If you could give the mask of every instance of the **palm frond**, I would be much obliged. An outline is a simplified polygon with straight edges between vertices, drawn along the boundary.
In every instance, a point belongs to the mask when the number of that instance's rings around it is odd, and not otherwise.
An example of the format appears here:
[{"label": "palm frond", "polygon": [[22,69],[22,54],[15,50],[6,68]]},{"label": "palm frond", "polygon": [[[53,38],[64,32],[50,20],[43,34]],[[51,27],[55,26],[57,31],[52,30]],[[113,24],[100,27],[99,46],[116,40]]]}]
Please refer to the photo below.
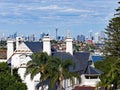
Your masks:
[{"label": "palm frond", "polygon": [[50,76],[50,74],[48,73],[43,73],[45,74],[41,74],[40,80],[43,81],[47,80]]},{"label": "palm frond", "polygon": [[59,79],[59,77],[57,76],[59,76],[57,72],[56,71],[56,75],[55,73],[54,75],[50,80],[50,86],[49,84],[50,90],[54,90],[54,87],[56,83]]},{"label": "palm frond", "polygon": [[29,74],[32,73],[32,72],[36,66],[37,65],[31,62],[33,61],[29,61],[27,64],[26,71],[24,75],[24,77]]},{"label": "palm frond", "polygon": [[69,59],[68,59],[64,61],[63,66],[65,68],[69,68],[69,66],[72,66],[74,69],[76,65],[75,62]]},{"label": "palm frond", "polygon": [[31,80],[33,80],[34,76],[38,74],[39,72],[40,74],[40,70],[38,66],[36,68],[35,66],[32,70],[31,75]]}]

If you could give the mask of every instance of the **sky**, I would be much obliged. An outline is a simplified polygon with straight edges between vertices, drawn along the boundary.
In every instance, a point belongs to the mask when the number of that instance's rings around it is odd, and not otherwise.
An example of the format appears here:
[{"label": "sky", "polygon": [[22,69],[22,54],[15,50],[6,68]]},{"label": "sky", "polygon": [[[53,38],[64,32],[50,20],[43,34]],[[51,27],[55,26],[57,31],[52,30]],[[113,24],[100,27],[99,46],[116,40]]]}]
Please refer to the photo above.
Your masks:
[{"label": "sky", "polygon": [[64,36],[67,35],[68,32],[70,32],[73,37],[83,34],[87,35],[88,32],[91,31],[94,33],[102,31],[104,31],[108,24],[110,19],[114,16],[115,12],[115,10],[118,6],[118,3],[116,3],[120,0],[0,0],[0,36],[4,33],[5,35],[9,35],[14,33],[17,32],[19,36],[20,35],[28,35],[35,34],[36,36],[40,36],[38,35],[43,32],[48,33],[52,36],[54,37],[55,35],[55,29],[58,28],[58,35]]}]

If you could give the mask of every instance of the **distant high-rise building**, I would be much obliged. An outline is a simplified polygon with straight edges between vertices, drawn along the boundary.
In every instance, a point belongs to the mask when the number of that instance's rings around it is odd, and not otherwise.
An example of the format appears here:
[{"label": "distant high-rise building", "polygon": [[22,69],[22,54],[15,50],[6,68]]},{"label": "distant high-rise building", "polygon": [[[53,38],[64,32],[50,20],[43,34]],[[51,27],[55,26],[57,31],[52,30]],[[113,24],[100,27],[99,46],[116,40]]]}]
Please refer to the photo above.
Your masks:
[{"label": "distant high-rise building", "polygon": [[80,35],[80,41],[85,42],[85,36],[84,35]]},{"label": "distant high-rise building", "polygon": [[77,35],[77,41],[80,42],[80,35]]},{"label": "distant high-rise building", "polygon": [[16,31],[13,35],[13,39],[16,39],[17,35],[17,33]]},{"label": "distant high-rise building", "polygon": [[34,34],[28,36],[28,41],[35,41],[36,39]]},{"label": "distant high-rise building", "polygon": [[57,36],[58,32],[58,28],[56,28],[56,40],[58,40],[58,34]]},{"label": "distant high-rise building", "polygon": [[90,30],[88,34],[88,39],[91,40],[92,40],[93,36],[92,35],[92,30]]},{"label": "distant high-rise building", "polygon": [[62,42],[65,38],[64,36],[61,36],[61,37]]},{"label": "distant high-rise building", "polygon": [[6,41],[6,37],[4,33],[3,33],[1,37],[2,42],[3,41]]},{"label": "distant high-rise building", "polygon": [[83,35],[77,35],[77,41],[81,42],[85,42],[85,36]]},{"label": "distant high-rise building", "polygon": [[100,38],[99,33],[95,33],[94,39],[94,43],[100,43]]},{"label": "distant high-rise building", "polygon": [[102,31],[100,33],[100,39],[101,43],[104,43],[105,41],[105,33],[106,32]]}]

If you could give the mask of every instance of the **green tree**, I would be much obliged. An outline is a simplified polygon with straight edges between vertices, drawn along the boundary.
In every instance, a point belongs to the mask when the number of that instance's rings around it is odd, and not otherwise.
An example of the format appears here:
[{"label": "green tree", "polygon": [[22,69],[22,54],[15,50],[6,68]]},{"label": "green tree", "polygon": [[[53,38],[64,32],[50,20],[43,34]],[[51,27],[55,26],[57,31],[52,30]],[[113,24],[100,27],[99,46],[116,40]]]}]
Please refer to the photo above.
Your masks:
[{"label": "green tree", "polygon": [[111,79],[108,79],[108,83],[111,85],[112,83],[114,87],[112,88],[117,89],[117,86],[120,85],[120,58],[118,59],[117,60],[113,65],[112,63],[111,68],[108,74],[107,73],[107,77]]},{"label": "green tree", "polygon": [[20,90],[27,90],[27,86],[23,83],[22,84],[22,80],[21,80],[19,75],[17,74],[17,70],[14,71],[13,75],[11,75],[11,72],[9,71],[11,71],[7,64],[8,63],[0,63],[0,90],[17,90],[15,89]]},{"label": "green tree", "polygon": [[74,82],[73,76],[74,77],[76,77],[80,79],[80,77],[77,73],[73,72],[70,72],[69,70],[69,66],[73,66],[75,69],[75,63],[71,60],[66,60],[64,61],[60,59],[50,56],[47,55],[47,53],[42,52],[40,53],[34,53],[32,56],[32,60],[27,63],[27,66],[25,75],[31,74],[31,79],[33,79],[35,75],[39,73],[41,74],[40,81],[42,84],[42,90],[44,90],[43,84],[44,86],[44,81],[48,79],[50,80],[50,85],[49,83],[50,90],[54,90],[54,85],[55,87],[56,82],[60,82],[60,90],[61,90],[62,86],[63,79],[68,79],[69,77],[73,84]]},{"label": "green tree", "polygon": [[34,53],[31,58],[33,59],[27,63],[27,66],[25,76],[29,74],[31,74],[31,79],[33,79],[36,74],[40,73],[41,74],[40,81],[42,84],[42,90],[44,90],[44,86],[43,88],[44,82],[45,80],[42,78],[45,72],[45,69],[48,63],[47,63],[49,59],[49,57],[47,53],[42,52],[40,53]]},{"label": "green tree", "polygon": [[[117,10],[116,8],[116,13],[114,17],[110,20],[109,24],[106,29],[106,32],[105,33],[107,34],[108,38],[106,41],[105,46],[106,44],[105,49],[105,53],[106,53],[112,56],[116,56],[116,57],[120,58],[120,8],[119,6]],[[120,5],[120,2],[119,3]]]},{"label": "green tree", "polygon": [[[99,86],[103,86],[109,89],[110,90],[116,90],[117,88],[120,84],[120,68],[119,70],[120,66],[120,58],[116,60],[115,59],[112,59],[110,60],[111,59],[107,60],[109,59],[102,61],[105,63],[99,63],[99,67],[102,67],[99,69],[101,69],[105,72],[101,77],[101,81],[103,81],[99,83]],[[116,61],[114,62],[113,63],[114,60]],[[98,62],[97,63],[98,65]],[[96,66],[96,63],[95,64]],[[112,85],[114,86],[111,86]]]},{"label": "green tree", "polygon": [[80,81],[80,75],[79,77],[78,73],[74,72],[70,72],[69,70],[70,66],[74,68],[73,69],[75,68],[75,63],[71,60],[67,59],[69,60],[62,60],[58,58],[54,58],[49,62],[52,64],[48,64],[52,66],[49,66],[48,70],[50,71],[48,72],[50,77],[50,90],[53,90],[54,87],[57,82],[59,82],[60,90],[62,90],[62,84],[64,79],[70,79],[72,81],[72,85],[74,85],[74,77],[78,78]]}]

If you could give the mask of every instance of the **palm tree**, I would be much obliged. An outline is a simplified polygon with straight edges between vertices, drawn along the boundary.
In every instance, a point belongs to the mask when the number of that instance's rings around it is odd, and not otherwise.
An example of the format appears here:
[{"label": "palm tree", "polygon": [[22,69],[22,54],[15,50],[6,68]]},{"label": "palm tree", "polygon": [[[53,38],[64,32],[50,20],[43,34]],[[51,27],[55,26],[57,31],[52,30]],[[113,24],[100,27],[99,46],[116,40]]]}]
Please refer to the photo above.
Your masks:
[{"label": "palm tree", "polygon": [[36,74],[40,73],[41,74],[40,81],[42,84],[42,90],[44,90],[43,84],[45,80],[46,79],[42,78],[45,72],[45,69],[48,63],[47,63],[49,59],[49,57],[47,53],[43,52],[39,53],[34,53],[31,58],[33,59],[27,63],[27,66],[25,76],[29,74],[31,74],[31,79],[33,79]]},{"label": "palm tree", "polygon": [[60,90],[62,90],[62,86],[63,80],[68,79],[70,79],[72,81],[72,85],[74,85],[74,77],[78,77],[76,78],[80,79],[80,76],[75,72],[70,72],[69,69],[71,65],[74,69],[75,67],[75,63],[71,60],[70,59],[66,60],[62,60],[58,58],[52,58],[52,60],[50,60],[50,63],[52,64],[48,64],[52,66],[49,66],[48,70],[49,70],[50,84],[50,90],[55,90],[53,89],[55,84],[57,83],[55,82],[59,82]]}]

